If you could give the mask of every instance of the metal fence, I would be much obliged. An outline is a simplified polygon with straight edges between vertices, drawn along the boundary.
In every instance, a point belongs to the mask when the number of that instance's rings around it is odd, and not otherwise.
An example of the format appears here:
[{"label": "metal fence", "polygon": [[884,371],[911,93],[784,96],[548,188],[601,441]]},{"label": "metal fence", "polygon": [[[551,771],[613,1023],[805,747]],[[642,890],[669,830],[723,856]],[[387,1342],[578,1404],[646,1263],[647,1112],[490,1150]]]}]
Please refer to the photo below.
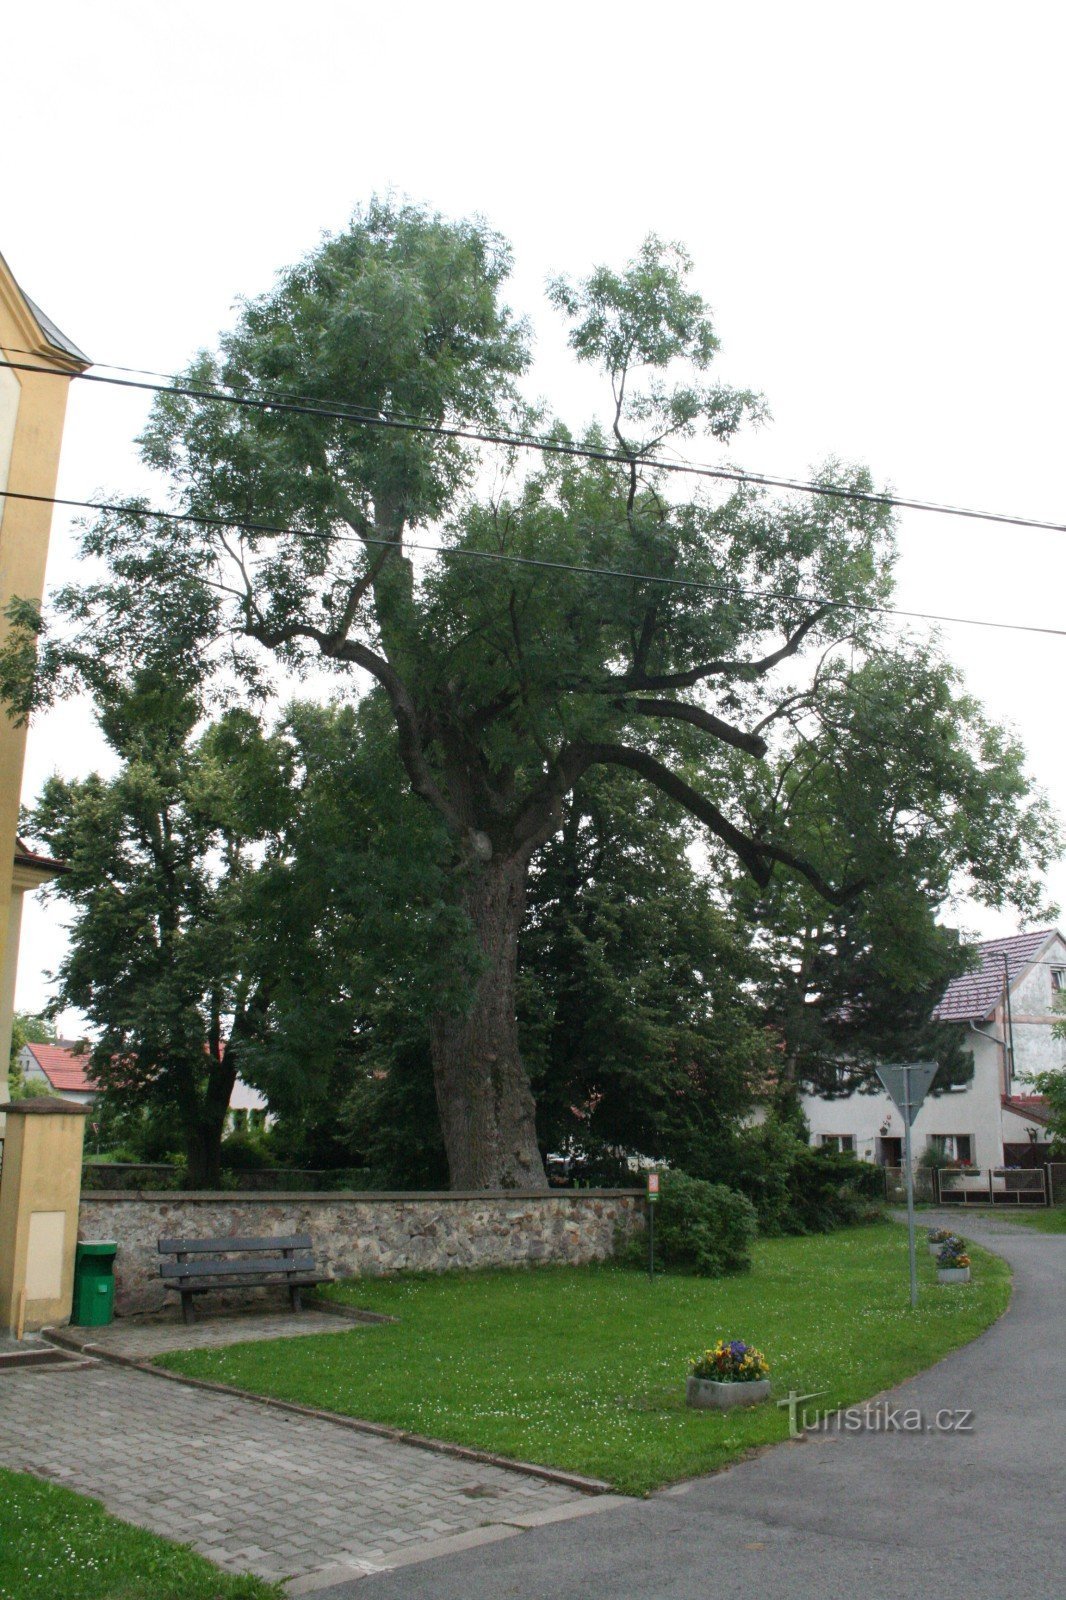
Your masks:
[{"label": "metal fence", "polygon": [[[245,1171],[223,1171],[219,1187],[237,1192],[318,1192],[340,1190],[364,1190],[368,1188],[368,1171],[362,1168],[334,1169],[278,1169],[265,1168]],[[170,1164],[90,1162],[83,1166],[83,1192],[126,1190],[178,1190],[183,1188],[184,1169]]]},{"label": "metal fence", "polygon": [[[886,1201],[892,1204],[904,1204],[906,1200],[906,1187],[903,1166],[884,1166],[883,1170]],[[920,1202],[932,1202],[935,1198],[931,1172],[928,1168],[916,1167],[914,1171],[915,1199]]]},{"label": "metal fence", "polygon": [[986,1169],[974,1168],[943,1168],[936,1171],[937,1199],[942,1204],[959,1204],[1048,1206],[1048,1176],[1042,1168],[991,1167]]}]

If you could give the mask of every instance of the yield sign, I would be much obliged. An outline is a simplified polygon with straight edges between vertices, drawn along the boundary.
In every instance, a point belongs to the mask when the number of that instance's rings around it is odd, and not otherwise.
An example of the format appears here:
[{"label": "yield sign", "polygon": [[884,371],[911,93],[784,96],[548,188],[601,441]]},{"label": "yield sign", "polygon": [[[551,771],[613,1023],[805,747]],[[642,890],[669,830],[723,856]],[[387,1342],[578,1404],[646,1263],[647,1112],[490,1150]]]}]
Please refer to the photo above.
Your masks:
[{"label": "yield sign", "polygon": [[[907,1123],[912,1125],[938,1069],[938,1062],[919,1062],[896,1065],[886,1065],[876,1069],[877,1075],[887,1093]],[[909,1118],[906,1112],[909,1105]]]}]

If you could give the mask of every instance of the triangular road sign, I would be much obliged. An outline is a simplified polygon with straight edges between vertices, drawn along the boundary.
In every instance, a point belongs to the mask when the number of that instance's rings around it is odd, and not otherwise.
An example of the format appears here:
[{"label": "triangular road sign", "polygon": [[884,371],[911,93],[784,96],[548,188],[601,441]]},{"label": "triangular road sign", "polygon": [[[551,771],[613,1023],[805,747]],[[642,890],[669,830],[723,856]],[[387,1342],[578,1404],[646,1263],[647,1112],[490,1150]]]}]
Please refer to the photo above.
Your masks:
[{"label": "triangular road sign", "polygon": [[[912,1125],[938,1069],[938,1062],[918,1062],[906,1064],[880,1066],[876,1069],[877,1075],[887,1093],[905,1120]],[[906,1109],[909,1101],[909,1119]]]}]

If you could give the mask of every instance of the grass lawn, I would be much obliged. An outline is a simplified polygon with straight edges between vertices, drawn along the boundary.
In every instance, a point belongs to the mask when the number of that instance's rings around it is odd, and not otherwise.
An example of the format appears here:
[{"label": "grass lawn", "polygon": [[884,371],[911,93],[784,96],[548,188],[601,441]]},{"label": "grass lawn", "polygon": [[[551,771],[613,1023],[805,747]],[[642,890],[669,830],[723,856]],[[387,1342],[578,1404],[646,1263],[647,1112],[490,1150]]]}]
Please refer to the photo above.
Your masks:
[{"label": "grass lawn", "polygon": [[98,1502],[28,1475],[0,1469],[0,1600],[281,1600],[282,1590],[253,1577],[230,1577],[194,1552],[111,1517]]},{"label": "grass lawn", "polygon": [[1066,1233],[1066,1206],[1057,1205],[1049,1208],[1033,1211],[1010,1213],[1009,1221],[1034,1230],[1047,1233]]},{"label": "grass lawn", "polygon": [[176,1371],[609,1480],[622,1491],[640,1494],[666,1482],[718,1468],[752,1448],[787,1436],[786,1412],[771,1404],[724,1414],[689,1411],[682,1402],[688,1356],[720,1335],[746,1339],[765,1351],[776,1395],[827,1390],[824,1404],[854,1404],[914,1373],[975,1336],[1004,1310],[1009,1296],[1009,1269],[999,1260],[975,1249],[973,1283],[945,1288],[935,1284],[934,1265],[920,1237],[921,1299],[916,1314],[909,1310],[906,1229],[887,1223],[807,1238],[760,1241],[751,1274],[713,1281],[669,1274],[650,1284],[641,1272],[605,1265],[364,1278],[333,1286],[332,1297],[399,1317],[399,1323],[324,1335],[169,1354],[160,1363]]}]

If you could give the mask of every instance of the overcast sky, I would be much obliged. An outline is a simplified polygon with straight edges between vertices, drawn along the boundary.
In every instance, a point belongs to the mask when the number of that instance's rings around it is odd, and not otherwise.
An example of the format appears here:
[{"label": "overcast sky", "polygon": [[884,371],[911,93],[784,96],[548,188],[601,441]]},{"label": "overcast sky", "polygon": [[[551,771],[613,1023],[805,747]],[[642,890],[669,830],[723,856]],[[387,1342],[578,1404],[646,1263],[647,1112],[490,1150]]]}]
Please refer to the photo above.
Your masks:
[{"label": "overcast sky", "polygon": [[[764,391],[775,420],[732,452],[758,469],[800,475],[831,454],[868,463],[878,479],[904,494],[1066,522],[1061,479],[1066,398],[1062,96],[1063,24],[1048,4],[700,4],[452,4],[185,0],[179,5],[38,2],[5,17],[4,172],[0,249],[32,298],[96,361],[175,370],[231,320],[235,297],[259,291],[374,192],[390,189],[457,215],[478,211],[511,239],[517,259],[510,301],[534,318],[538,336],[535,387],[574,423],[585,408],[542,288],[547,274],[624,261],[650,229],[688,244],[724,346],[721,376]],[[1066,626],[1066,537],[907,512],[901,519],[900,606],[1054,627]],[[1036,777],[1066,810],[1066,640],[946,625],[943,643],[985,705],[1021,733]],[[145,486],[132,444],[148,401],[95,385],[72,385],[58,493],[79,498]],[[31,729],[24,799],[30,801],[48,772],[85,773],[99,757],[84,707],[64,707]],[[17,1004],[38,1008],[61,945],[56,909],[27,904]],[[72,575],[69,520],[56,513],[49,583]],[[967,907],[964,922],[982,937],[1015,930],[1011,917]],[[1066,902],[1066,867],[1058,866],[1048,893]]]}]

